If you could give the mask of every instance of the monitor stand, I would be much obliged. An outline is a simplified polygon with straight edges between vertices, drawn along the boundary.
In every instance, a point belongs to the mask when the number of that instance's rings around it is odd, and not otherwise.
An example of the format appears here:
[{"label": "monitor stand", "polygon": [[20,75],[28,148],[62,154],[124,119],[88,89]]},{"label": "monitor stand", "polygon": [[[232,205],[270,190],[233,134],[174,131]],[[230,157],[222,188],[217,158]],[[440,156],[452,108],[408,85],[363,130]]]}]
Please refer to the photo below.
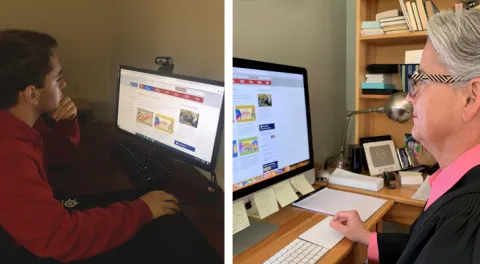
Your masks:
[{"label": "monitor stand", "polygon": [[247,228],[233,235],[233,255],[235,256],[243,252],[256,244],[278,230],[279,229],[279,225],[274,224],[263,221],[255,220],[250,220],[250,226]]}]

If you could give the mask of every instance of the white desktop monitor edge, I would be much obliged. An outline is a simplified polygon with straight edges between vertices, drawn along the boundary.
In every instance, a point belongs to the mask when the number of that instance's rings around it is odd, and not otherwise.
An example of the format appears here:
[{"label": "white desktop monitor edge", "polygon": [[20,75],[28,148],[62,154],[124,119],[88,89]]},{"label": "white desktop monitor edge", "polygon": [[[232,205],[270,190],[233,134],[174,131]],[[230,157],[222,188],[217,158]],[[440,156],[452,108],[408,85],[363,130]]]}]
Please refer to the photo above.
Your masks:
[{"label": "white desktop monitor edge", "polygon": [[[316,175],[315,170],[313,167],[312,169],[305,171],[305,172],[294,175],[291,177],[284,180],[285,181],[287,181],[294,177],[295,177],[301,174],[304,174],[307,181],[310,185],[313,185],[314,184],[316,180]],[[254,194],[264,190],[272,187],[272,185],[271,185],[256,191],[244,196],[238,198],[232,201],[234,202],[242,200],[246,202],[247,202],[251,201]]]}]

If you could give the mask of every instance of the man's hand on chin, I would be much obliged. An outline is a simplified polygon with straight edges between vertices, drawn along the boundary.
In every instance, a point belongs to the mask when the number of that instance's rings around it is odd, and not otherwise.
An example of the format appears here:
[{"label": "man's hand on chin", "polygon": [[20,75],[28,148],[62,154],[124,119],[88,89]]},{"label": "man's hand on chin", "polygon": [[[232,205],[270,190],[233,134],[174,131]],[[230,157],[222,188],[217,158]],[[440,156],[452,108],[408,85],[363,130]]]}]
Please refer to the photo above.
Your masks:
[{"label": "man's hand on chin", "polygon": [[62,95],[58,108],[50,114],[50,117],[57,121],[57,122],[61,120],[73,120],[77,115],[77,108],[74,103],[69,96]]}]

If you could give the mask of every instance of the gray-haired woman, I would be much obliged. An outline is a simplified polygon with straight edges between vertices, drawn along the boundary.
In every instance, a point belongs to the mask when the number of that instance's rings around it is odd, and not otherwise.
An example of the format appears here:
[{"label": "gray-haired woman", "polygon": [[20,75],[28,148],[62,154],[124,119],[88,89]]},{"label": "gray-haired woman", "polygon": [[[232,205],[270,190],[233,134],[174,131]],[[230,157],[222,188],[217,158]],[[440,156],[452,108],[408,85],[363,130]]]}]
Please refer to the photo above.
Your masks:
[{"label": "gray-haired woman", "polygon": [[353,211],[338,213],[330,223],[331,227],[341,232],[350,240],[368,245],[369,259],[383,263],[480,263],[480,10],[476,9],[462,12],[441,12],[430,19],[428,26],[428,40],[423,52],[419,71],[411,76],[411,85],[407,98],[414,107],[412,136],[421,142],[438,161],[441,168],[430,177],[431,193],[422,213],[411,227],[409,234],[372,233],[365,229],[357,213]]}]

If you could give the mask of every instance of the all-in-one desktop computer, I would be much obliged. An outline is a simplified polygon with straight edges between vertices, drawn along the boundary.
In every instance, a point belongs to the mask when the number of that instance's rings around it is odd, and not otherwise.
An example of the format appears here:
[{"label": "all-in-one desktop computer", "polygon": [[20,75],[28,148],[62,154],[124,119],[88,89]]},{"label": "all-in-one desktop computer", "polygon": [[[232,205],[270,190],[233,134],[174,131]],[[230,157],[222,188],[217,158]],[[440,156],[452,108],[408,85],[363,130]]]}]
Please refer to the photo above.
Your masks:
[{"label": "all-in-one desktop computer", "polygon": [[[248,201],[251,195],[256,192],[303,173],[311,185],[315,180],[314,163],[311,131],[307,73],[305,68],[281,65],[238,58],[234,58],[233,63],[233,189],[233,200],[244,200]],[[244,251],[277,230],[278,226],[260,221],[250,221],[250,226],[233,236],[234,255]]]}]

